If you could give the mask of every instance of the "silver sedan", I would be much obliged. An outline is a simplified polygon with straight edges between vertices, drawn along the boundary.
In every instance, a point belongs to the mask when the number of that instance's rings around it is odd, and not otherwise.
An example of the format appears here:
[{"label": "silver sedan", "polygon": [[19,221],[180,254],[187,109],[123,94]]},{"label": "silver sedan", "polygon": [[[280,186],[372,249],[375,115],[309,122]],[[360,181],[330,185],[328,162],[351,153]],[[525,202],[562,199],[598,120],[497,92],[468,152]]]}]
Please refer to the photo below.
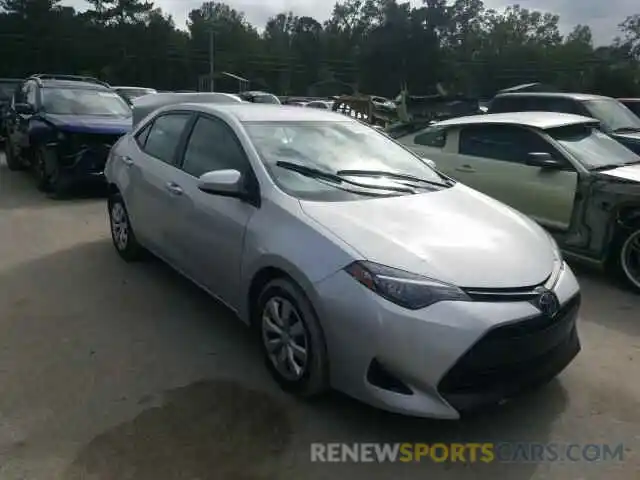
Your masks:
[{"label": "silver sedan", "polygon": [[132,262],[150,251],[234,310],[240,319],[257,330],[268,370],[284,389],[305,397],[317,395],[332,387],[381,408],[412,415],[457,419],[461,412],[508,398],[561,372],[581,350],[575,322],[580,302],[579,286],[552,238],[534,222],[510,208],[437,172],[426,162],[375,129],[344,116],[320,110],[268,105],[232,104],[183,104],[163,107],[148,116],[112,148],[105,173],[110,189],[108,205],[113,243],[121,258]]}]

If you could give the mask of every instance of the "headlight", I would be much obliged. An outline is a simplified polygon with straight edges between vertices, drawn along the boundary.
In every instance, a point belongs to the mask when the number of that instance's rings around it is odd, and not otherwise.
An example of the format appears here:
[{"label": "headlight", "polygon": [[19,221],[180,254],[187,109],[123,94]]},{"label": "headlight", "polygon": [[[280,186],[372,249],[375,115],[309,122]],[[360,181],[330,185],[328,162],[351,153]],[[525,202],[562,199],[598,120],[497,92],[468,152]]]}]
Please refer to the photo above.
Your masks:
[{"label": "headlight", "polygon": [[357,261],[344,268],[354,279],[375,293],[392,302],[405,308],[413,310],[420,309],[441,301],[470,301],[470,299],[460,288],[425,277],[401,270],[366,261]]}]

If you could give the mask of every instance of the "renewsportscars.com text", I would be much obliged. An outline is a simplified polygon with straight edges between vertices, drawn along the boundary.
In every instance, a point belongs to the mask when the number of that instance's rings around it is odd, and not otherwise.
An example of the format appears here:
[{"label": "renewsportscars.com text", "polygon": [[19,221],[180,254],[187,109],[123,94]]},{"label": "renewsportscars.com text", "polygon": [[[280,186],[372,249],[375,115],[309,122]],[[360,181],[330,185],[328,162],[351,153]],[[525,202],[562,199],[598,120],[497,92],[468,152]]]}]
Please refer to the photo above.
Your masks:
[{"label": "renewsportscars.com text", "polygon": [[427,461],[439,463],[449,462],[476,463],[528,463],[557,462],[599,462],[616,461],[620,462],[624,460],[624,444],[601,444],[506,442],[502,443],[384,443],[312,443],[310,451],[311,461],[336,463],[345,462],[373,462],[377,463],[398,462],[405,463]]}]

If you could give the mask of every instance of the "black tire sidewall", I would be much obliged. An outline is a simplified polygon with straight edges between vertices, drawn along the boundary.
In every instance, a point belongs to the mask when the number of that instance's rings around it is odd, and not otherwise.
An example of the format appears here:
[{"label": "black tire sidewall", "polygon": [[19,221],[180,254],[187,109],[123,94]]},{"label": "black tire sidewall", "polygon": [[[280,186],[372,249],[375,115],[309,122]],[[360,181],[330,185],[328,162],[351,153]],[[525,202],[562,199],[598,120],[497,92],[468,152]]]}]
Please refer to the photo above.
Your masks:
[{"label": "black tire sidewall", "polygon": [[13,151],[13,146],[7,135],[4,147],[6,162],[9,169],[13,171],[23,170],[24,166],[21,161],[19,157],[17,157]]},{"label": "black tire sidewall", "polygon": [[634,227],[626,230],[619,238],[616,248],[616,265],[619,275],[626,283],[629,287],[639,293],[640,293],[640,286],[635,284],[628,276],[623,264],[624,260],[625,247],[629,239],[633,236],[637,235],[640,231],[640,225],[635,225]]},{"label": "black tire sidewall", "polygon": [[[138,243],[133,231],[127,209],[123,199],[119,194],[113,194],[109,196],[107,204],[108,208],[109,224],[109,229],[114,247],[119,255],[126,261],[135,261],[140,259],[141,255],[141,247]],[[119,248],[113,234],[112,219],[112,209],[115,204],[120,204],[124,211],[128,231],[127,232],[127,243],[124,249]]]},{"label": "black tire sidewall", "polygon": [[38,147],[33,154],[34,155],[32,169],[36,180],[37,188],[41,191],[45,192],[49,192],[50,188],[49,179],[47,174],[46,159],[46,153],[43,147]]},{"label": "black tire sidewall", "polygon": [[[278,278],[267,283],[261,292],[256,303],[254,323],[267,369],[283,390],[304,397],[313,397],[321,394],[328,389],[328,357],[324,334],[316,315],[309,301],[300,288],[290,280],[283,278]],[[293,305],[305,327],[307,334],[307,353],[308,359],[304,374],[300,379],[293,381],[282,377],[270,360],[262,336],[262,313],[267,302],[275,296],[285,298]]]}]

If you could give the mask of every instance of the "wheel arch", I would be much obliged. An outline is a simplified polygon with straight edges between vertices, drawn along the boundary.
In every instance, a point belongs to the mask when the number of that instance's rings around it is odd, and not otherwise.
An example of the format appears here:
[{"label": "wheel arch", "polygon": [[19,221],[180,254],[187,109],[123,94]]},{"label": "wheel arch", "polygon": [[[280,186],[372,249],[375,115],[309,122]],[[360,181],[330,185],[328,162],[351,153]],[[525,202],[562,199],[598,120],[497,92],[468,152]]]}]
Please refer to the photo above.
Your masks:
[{"label": "wheel arch", "polygon": [[241,316],[248,324],[252,324],[255,319],[257,299],[265,285],[271,281],[280,278],[288,280],[298,287],[308,300],[316,315],[318,315],[317,304],[312,283],[300,272],[292,265],[285,261],[265,263],[258,267],[251,276],[251,280],[244,296],[243,309]]}]

